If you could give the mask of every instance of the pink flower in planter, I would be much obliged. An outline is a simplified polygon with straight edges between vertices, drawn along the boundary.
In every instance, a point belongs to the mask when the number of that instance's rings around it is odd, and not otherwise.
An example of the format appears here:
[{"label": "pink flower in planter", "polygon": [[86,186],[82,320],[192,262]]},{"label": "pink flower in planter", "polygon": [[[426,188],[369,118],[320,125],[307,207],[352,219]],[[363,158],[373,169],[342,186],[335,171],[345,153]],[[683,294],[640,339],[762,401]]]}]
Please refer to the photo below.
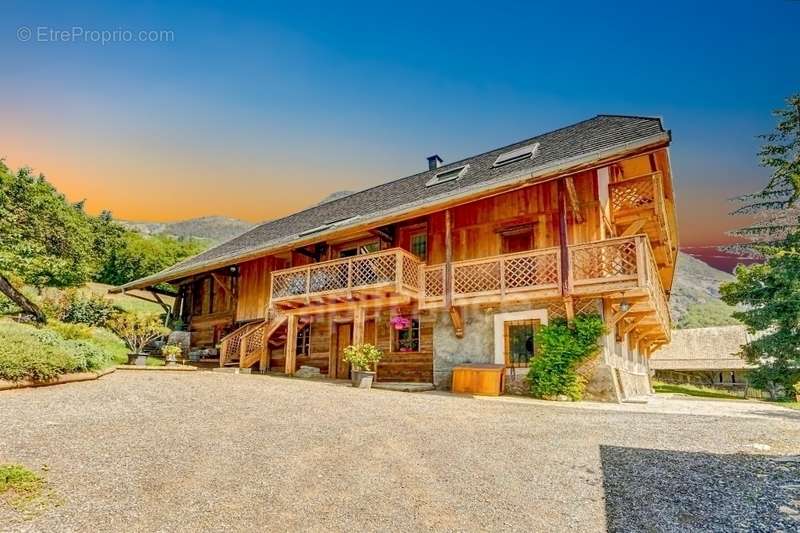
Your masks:
[{"label": "pink flower in planter", "polygon": [[389,323],[397,330],[401,330],[409,328],[411,325],[411,321],[408,317],[398,315],[391,318]]}]

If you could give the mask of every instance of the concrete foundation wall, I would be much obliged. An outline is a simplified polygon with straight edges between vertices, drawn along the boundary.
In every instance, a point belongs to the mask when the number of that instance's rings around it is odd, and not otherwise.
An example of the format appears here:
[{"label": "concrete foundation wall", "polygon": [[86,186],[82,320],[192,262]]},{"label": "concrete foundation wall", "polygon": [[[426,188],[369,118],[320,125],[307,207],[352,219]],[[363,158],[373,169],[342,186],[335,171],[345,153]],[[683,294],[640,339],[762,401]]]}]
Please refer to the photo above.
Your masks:
[{"label": "concrete foundation wall", "polygon": [[434,325],[433,342],[433,368],[434,384],[437,388],[445,390],[450,388],[453,367],[466,363],[492,363],[494,356],[494,348],[493,341],[494,337],[493,314],[484,312],[481,308],[470,308],[463,309],[464,335],[460,340],[455,335],[451,319],[447,311],[438,311]]},{"label": "concrete foundation wall", "polygon": [[[459,339],[455,335],[450,316],[445,310],[436,311],[433,332],[433,384],[439,389],[446,390],[450,388],[453,367],[468,363],[493,363],[495,359],[495,315],[535,309],[541,311],[546,308],[520,305],[493,308],[469,307],[462,310],[464,325],[464,336]],[[634,348],[629,347],[627,337],[617,342],[612,332],[600,339],[600,350],[595,358],[581,366],[579,373],[587,382],[585,400],[618,402],[633,397],[651,394],[649,371],[646,359]],[[506,392],[524,395],[528,390],[526,369],[516,369],[516,377],[507,376]],[[602,312],[601,304],[597,301],[597,312]]]}]

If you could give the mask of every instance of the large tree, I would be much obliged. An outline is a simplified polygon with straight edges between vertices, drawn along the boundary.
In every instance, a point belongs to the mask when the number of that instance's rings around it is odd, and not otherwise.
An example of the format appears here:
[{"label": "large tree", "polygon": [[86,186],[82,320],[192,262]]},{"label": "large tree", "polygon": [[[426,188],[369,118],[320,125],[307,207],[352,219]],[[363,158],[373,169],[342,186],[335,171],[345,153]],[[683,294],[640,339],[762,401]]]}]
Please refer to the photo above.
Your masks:
[{"label": "large tree", "polygon": [[15,279],[22,283],[38,287],[48,286],[63,287],[81,285],[91,277],[94,269],[93,242],[93,231],[81,204],[71,204],[41,175],[35,175],[27,168],[23,168],[14,173],[0,160],[0,291],[38,321],[44,321],[44,316],[34,303],[17,290],[10,280]]},{"label": "large tree", "polygon": [[744,323],[752,333],[757,333],[756,338],[742,347],[741,353],[748,362],[756,366],[751,377],[754,386],[768,390],[774,396],[779,388],[789,391],[797,379],[800,368],[800,232],[791,233],[779,246],[759,245],[759,250],[766,258],[766,263],[736,268],[736,280],[721,286],[722,300],[731,305],[743,304],[744,310],[735,312],[734,317]]},{"label": "large tree", "polygon": [[773,111],[777,121],[775,131],[759,137],[765,141],[758,154],[760,164],[771,172],[767,185],[759,192],[735,198],[743,205],[731,214],[736,215],[751,215],[756,219],[751,225],[733,230],[729,234],[744,238],[748,243],[729,245],[723,248],[729,251],[748,256],[761,257],[757,244],[778,244],[792,232],[800,228],[800,205],[798,201],[800,197],[800,93],[786,99],[786,107]]},{"label": "large tree", "polygon": [[757,334],[755,339],[742,347],[742,355],[758,368],[751,374],[754,385],[769,390],[773,397],[780,388],[788,391],[797,378],[800,367],[800,232],[798,228],[798,200],[800,196],[800,94],[787,99],[787,107],[776,112],[778,123],[774,132],[762,137],[765,141],[759,154],[761,164],[773,172],[764,190],[748,197],[748,204],[737,212],[756,213],[759,217],[755,225],[737,231],[739,235],[747,237],[750,242],[746,248],[754,254],[765,259],[763,264],[736,267],[736,280],[721,286],[722,300],[731,305],[743,305],[744,310],[735,312],[733,316],[748,326],[751,333]]}]

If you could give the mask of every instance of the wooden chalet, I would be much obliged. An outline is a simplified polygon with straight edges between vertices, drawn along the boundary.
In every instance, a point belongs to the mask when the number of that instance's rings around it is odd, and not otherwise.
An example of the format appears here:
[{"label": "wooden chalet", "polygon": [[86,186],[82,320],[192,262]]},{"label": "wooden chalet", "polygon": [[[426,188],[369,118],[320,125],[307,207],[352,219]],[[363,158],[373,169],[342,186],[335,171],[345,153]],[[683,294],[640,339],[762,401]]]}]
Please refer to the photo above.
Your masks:
[{"label": "wooden chalet", "polygon": [[293,374],[301,365],[314,366],[331,378],[348,378],[350,369],[341,356],[345,345],[372,342],[386,353],[378,368],[378,381],[419,381],[447,388],[453,366],[466,362],[505,364],[513,375],[537,354],[531,334],[554,317],[571,317],[578,313],[599,312],[610,330],[590,377],[590,395],[617,399],[649,392],[648,356],[670,340],[671,325],[668,304],[678,244],[673,185],[668,152],[671,137],[658,118],[601,115],[570,126],[448,164],[432,155],[424,172],[358,192],[267,223],[155,275],[124,285],[117,290],[144,289],[169,282],[179,289],[173,310],[188,326],[193,346],[217,348],[220,364]]}]

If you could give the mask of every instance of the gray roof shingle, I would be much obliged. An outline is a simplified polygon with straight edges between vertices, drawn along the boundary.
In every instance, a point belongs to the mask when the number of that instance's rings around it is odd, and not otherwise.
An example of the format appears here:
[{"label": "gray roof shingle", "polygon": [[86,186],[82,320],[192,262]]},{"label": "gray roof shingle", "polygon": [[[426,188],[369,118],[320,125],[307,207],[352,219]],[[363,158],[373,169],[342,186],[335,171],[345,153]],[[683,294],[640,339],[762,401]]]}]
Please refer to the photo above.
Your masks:
[{"label": "gray roof shingle", "polygon": [[[360,215],[354,223],[370,219],[379,215],[429,203],[444,197],[455,196],[466,189],[490,185],[508,176],[530,173],[558,162],[633,143],[665,133],[659,118],[612,115],[599,115],[593,118],[477,155],[449,163],[435,170],[430,170],[392,181],[264,223],[241,235],[201,253],[155,275],[127,284],[121,288],[142,287],[144,282],[155,283],[178,278],[183,273],[192,272],[205,265],[218,266],[224,261],[231,263],[238,257],[279,246],[298,240],[303,232],[335,220],[341,220]],[[498,167],[492,166],[499,154],[537,142],[540,147],[535,158],[522,160]],[[436,173],[469,164],[469,169],[462,178],[429,187],[424,186]]]}]

